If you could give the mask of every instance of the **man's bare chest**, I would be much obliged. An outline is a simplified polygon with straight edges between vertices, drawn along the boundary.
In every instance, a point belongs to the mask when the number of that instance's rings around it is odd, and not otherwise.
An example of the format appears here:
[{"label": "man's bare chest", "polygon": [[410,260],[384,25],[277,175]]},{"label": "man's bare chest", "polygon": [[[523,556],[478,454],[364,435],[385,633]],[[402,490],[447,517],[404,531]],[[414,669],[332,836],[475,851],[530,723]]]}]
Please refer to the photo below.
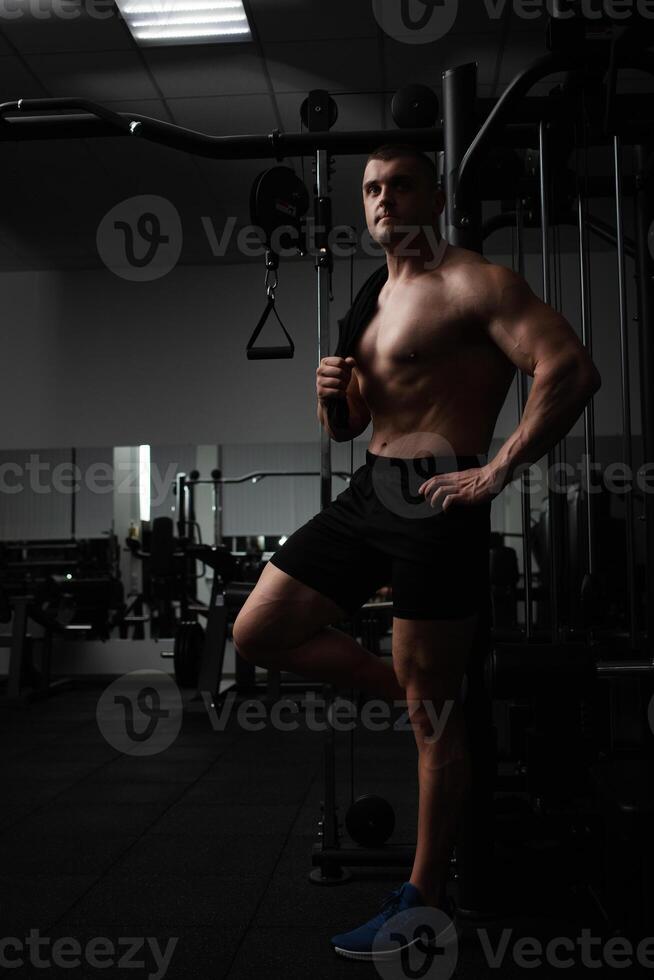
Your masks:
[{"label": "man's bare chest", "polygon": [[438,297],[415,297],[407,296],[381,302],[355,344],[353,354],[360,368],[364,371],[380,364],[423,363],[445,362],[451,358],[464,356],[483,345],[484,335],[475,324],[471,313],[459,304],[444,301],[438,302]]}]

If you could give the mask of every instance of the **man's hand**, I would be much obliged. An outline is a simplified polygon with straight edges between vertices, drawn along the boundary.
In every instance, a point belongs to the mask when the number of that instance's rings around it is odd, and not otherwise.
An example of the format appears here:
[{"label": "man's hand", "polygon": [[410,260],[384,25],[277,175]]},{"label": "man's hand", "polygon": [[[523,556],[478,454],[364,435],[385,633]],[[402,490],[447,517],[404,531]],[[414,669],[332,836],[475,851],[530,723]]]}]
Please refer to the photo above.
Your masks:
[{"label": "man's hand", "polygon": [[501,469],[491,463],[482,467],[452,472],[434,476],[421,485],[418,491],[429,501],[432,509],[442,504],[443,511],[447,511],[452,505],[460,504],[468,506],[480,504],[498,495],[505,485],[506,468]]},{"label": "man's hand", "polygon": [[329,356],[322,359],[316,373],[316,389],[318,398],[320,402],[336,399],[345,400],[353,369],[356,365],[356,360],[352,357],[343,358],[334,356]]}]

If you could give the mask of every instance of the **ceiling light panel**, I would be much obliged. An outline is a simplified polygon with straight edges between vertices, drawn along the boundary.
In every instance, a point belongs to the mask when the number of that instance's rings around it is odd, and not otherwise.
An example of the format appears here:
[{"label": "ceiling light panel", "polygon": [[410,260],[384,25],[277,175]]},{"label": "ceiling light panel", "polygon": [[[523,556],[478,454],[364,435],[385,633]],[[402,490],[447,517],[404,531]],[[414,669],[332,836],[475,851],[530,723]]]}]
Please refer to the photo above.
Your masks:
[{"label": "ceiling light panel", "polygon": [[117,4],[135,40],[142,46],[247,42],[253,40],[242,0],[117,0]]}]

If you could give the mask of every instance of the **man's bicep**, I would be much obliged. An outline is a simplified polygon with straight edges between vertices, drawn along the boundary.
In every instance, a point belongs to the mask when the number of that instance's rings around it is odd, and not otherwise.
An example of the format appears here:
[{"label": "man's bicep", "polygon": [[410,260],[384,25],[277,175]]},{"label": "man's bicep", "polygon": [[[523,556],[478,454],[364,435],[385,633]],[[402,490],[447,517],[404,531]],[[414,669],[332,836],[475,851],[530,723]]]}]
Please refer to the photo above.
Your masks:
[{"label": "man's bicep", "polygon": [[488,322],[488,332],[490,337],[512,362],[522,371],[534,377],[537,368],[566,364],[592,365],[588,354],[571,325],[564,317],[537,297],[523,278],[506,270],[508,275],[500,275],[495,294],[495,309],[490,311]]}]

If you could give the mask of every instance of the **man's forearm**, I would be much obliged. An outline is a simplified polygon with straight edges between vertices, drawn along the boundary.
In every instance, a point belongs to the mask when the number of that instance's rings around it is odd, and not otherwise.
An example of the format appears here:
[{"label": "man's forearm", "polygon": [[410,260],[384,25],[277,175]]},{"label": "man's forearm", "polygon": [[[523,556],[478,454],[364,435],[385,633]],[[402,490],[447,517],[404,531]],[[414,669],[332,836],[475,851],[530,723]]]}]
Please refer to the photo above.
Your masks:
[{"label": "man's forearm", "polygon": [[568,433],[583,411],[586,404],[601,385],[599,374],[591,368],[569,366],[548,368],[536,373],[519,426],[502,446],[490,464],[496,471],[503,487],[512,480],[517,468],[535,462],[547,453]]},{"label": "man's forearm", "polygon": [[354,410],[348,399],[343,399],[344,405],[347,409],[347,426],[337,425],[334,414],[332,414],[332,421],[330,421],[327,409],[326,403],[318,401],[318,408],[317,412],[319,421],[333,440],[337,442],[345,442],[357,437],[366,428],[368,423],[364,425],[361,420],[357,418]]}]

